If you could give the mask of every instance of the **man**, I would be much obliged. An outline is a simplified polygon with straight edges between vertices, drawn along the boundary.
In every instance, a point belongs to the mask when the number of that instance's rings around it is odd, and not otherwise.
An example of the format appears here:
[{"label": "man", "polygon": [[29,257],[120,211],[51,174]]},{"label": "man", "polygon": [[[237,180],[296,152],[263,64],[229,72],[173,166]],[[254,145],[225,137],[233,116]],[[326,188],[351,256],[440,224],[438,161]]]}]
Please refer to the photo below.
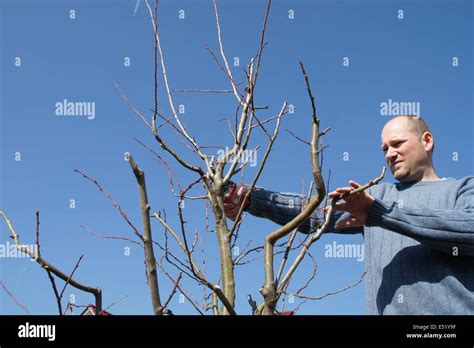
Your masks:
[{"label": "man", "polygon": [[[367,270],[365,299],[367,314],[474,314],[474,177],[470,176],[459,180],[451,178],[439,178],[434,168],[432,158],[434,147],[433,136],[425,122],[418,116],[399,116],[386,123],[381,135],[382,149],[391,172],[399,182],[395,184],[381,183],[358,194],[349,196],[335,206],[336,211],[327,232],[346,233],[364,233],[365,257]],[[245,209],[253,215],[269,219],[281,225],[289,221],[300,212],[303,199],[300,195],[273,192],[258,188],[251,193]],[[227,192],[225,208],[227,216],[234,220],[248,188],[241,185],[237,190]],[[308,233],[322,222],[323,214],[322,209],[317,209],[309,220],[299,228],[301,232]],[[333,198],[360,186],[355,181],[349,181],[350,187],[339,188],[327,195]]]}]

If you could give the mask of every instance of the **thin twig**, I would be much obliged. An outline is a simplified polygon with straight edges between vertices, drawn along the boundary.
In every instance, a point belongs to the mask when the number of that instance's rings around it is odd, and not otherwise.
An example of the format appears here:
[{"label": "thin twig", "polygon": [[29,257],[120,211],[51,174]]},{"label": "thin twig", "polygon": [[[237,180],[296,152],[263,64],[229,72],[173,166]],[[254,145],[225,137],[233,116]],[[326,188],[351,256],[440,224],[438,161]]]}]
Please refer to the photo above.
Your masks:
[{"label": "thin twig", "polygon": [[70,282],[73,276],[80,264],[84,256],[85,255],[81,255],[75,265],[75,266],[72,271],[64,285],[64,286],[59,296],[60,301],[61,300],[65,290],[67,286]]},{"label": "thin twig", "polygon": [[38,256],[41,257],[40,244],[39,225],[40,227],[40,213],[38,209],[36,212],[36,244]]},{"label": "thin twig", "polygon": [[310,300],[320,300],[326,297],[340,293],[349,289],[355,287],[361,283],[367,272],[365,270],[361,277],[358,281],[343,288],[336,291],[329,292],[323,295],[319,296],[306,296],[298,294],[299,293],[288,294],[286,295],[292,296],[298,298]]},{"label": "thin twig", "polygon": [[[156,132],[157,128],[156,127],[156,121],[158,106],[158,79],[157,75],[158,67],[157,61],[158,55],[158,44],[157,37],[154,32],[153,34],[154,38],[154,113],[152,119],[152,132]],[[154,13],[155,23],[157,20],[157,10],[158,0],[155,0]]]},{"label": "thin twig", "polygon": [[176,287],[180,290],[184,297],[188,299],[191,304],[200,315],[205,315],[199,308],[199,307],[195,302],[193,299],[191,299],[189,295],[182,289],[182,285],[179,285],[177,282],[169,273],[164,267],[162,264],[161,260],[159,263],[157,263],[163,272],[174,284],[177,284],[177,285]]},{"label": "thin twig", "polygon": [[284,130],[287,131],[289,133],[298,140],[302,142],[307,145],[311,145],[311,143],[301,138],[293,132],[291,130],[287,129]]},{"label": "thin twig", "polygon": [[16,303],[16,305],[20,307],[27,315],[31,315],[31,314],[26,306],[19,301],[7,288],[1,280],[0,281],[0,285],[11,299]]},{"label": "thin twig", "polygon": [[231,83],[234,94],[240,104],[242,104],[243,95],[238,91],[238,90],[233,78],[231,70],[224,52],[221,34],[221,29],[219,21],[219,13],[217,5],[216,0],[213,0],[214,7],[215,11],[216,24],[218,33],[218,39],[220,50],[221,56],[224,62],[226,68],[226,72],[229,79]]},{"label": "thin twig", "polygon": [[186,93],[233,93],[233,91],[231,90],[219,90],[199,89],[195,89],[193,90],[173,90],[173,92]]},{"label": "thin twig", "polygon": [[313,272],[306,282],[301,288],[297,290],[296,294],[300,294],[303,290],[307,288],[311,282],[315,277],[317,273],[318,267],[318,266],[313,255],[312,254],[308,252],[308,254],[310,257],[312,262],[313,268]]},{"label": "thin twig", "polygon": [[49,279],[52,285],[52,286],[55,296],[58,308],[58,312],[60,316],[63,315],[61,300],[54,278],[49,270],[46,270]]},{"label": "thin twig", "polygon": [[115,200],[100,184],[97,180],[85,174],[76,168],[74,171],[82,176],[96,185],[99,190],[111,201],[114,206],[125,220],[127,223],[133,230],[136,236],[142,241],[143,241],[143,236],[138,230],[132,223],[127,216],[121,207]]},{"label": "thin twig", "polygon": [[129,106],[132,110],[143,122],[153,133],[153,128],[146,119],[130,101],[120,88],[118,84],[115,81],[114,83],[120,94],[124,100]]},{"label": "thin twig", "polygon": [[267,22],[270,10],[271,4],[271,0],[268,0],[267,5],[267,7],[265,13],[264,21],[262,27],[261,33],[261,37],[258,54],[257,55],[257,64],[252,85],[255,86],[256,84],[260,66],[262,54],[263,49],[265,45],[264,41],[266,29]]},{"label": "thin twig", "polygon": [[220,119],[217,121],[227,121],[230,133],[231,133],[234,140],[234,142],[236,138],[235,134],[232,129],[232,125],[231,121],[227,118],[223,118],[225,119]]},{"label": "thin twig", "polygon": [[139,242],[126,237],[117,236],[111,235],[106,235],[97,233],[82,225],[80,227],[92,235],[96,236],[100,238],[109,239],[113,239],[120,240],[136,244],[142,248],[144,247],[142,243]]},{"label": "thin twig", "polygon": [[103,312],[107,311],[109,309],[113,306],[124,300],[126,297],[127,299],[127,295],[123,295],[122,297],[118,299],[113,302],[102,311]]},{"label": "thin twig", "polygon": [[176,292],[177,288],[178,290],[179,283],[182,278],[182,273],[180,273],[178,277],[174,283],[173,289],[172,290],[168,298],[165,302],[163,306],[165,308],[167,308],[170,302],[174,296]]},{"label": "thin twig", "polygon": [[150,147],[142,142],[138,139],[134,137],[133,139],[145,148],[151,153],[153,154],[155,160],[156,160],[161,163],[166,170],[167,170],[169,178],[169,182],[171,192],[175,193],[173,186],[173,180],[177,180],[177,185],[180,186],[179,182],[177,179],[175,174],[172,169],[164,159]]},{"label": "thin twig", "polygon": [[[280,116],[276,115],[262,121],[259,121],[256,117],[257,123],[250,126],[253,128],[258,127],[259,127],[276,119]],[[258,107],[254,107],[251,109],[255,110],[259,109]]]}]

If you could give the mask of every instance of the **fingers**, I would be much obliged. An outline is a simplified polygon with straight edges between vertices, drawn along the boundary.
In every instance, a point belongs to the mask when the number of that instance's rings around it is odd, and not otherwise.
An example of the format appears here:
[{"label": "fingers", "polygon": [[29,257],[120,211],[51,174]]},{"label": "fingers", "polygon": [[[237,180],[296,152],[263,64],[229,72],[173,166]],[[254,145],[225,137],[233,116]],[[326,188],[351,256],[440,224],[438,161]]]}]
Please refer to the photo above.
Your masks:
[{"label": "fingers", "polygon": [[230,219],[234,221],[238,213],[239,209],[239,207],[234,205],[234,204],[229,203],[225,203],[224,206],[224,211],[226,216]]},{"label": "fingers", "polygon": [[235,202],[227,202],[229,203],[224,203],[224,210],[227,216],[227,214],[237,213],[240,207],[240,204],[236,204]]},{"label": "fingers", "polygon": [[333,198],[335,198],[348,193],[355,189],[359,188],[361,185],[354,181],[350,180],[348,184],[352,186],[350,187],[344,187],[338,188],[334,191],[330,192],[328,195],[328,197]]},{"label": "fingers", "polygon": [[356,219],[352,217],[343,220],[339,222],[336,226],[340,228],[357,227],[362,226],[362,224]]},{"label": "fingers", "polygon": [[237,189],[236,199],[236,203],[239,207],[243,204],[244,208],[248,205],[248,203],[250,200],[249,188],[247,186],[243,185],[239,187],[238,191]]},{"label": "fingers", "polygon": [[242,186],[239,186],[237,190],[237,194],[238,196],[242,196],[246,191],[246,187],[244,185],[240,185]]},{"label": "fingers", "polygon": [[242,185],[237,188],[232,188],[227,191],[224,196],[224,201],[227,202],[234,202],[240,198],[245,189],[243,185]]},{"label": "fingers", "polygon": [[347,203],[338,203],[334,205],[334,209],[340,211],[347,211],[348,206]]},{"label": "fingers", "polygon": [[232,201],[233,200],[234,192],[235,194],[235,189],[231,189],[227,191],[224,195],[224,202],[227,203]]},{"label": "fingers", "polygon": [[[248,189],[245,185],[241,185],[236,189],[230,190],[225,194],[224,201],[224,211],[227,217],[232,220],[236,220],[235,219],[242,205]],[[248,196],[246,202],[249,198]]]},{"label": "fingers", "polygon": [[328,197],[333,198],[341,196],[341,195],[349,192],[353,190],[355,188],[349,187],[343,187],[335,190],[328,194]]},{"label": "fingers", "polygon": [[350,180],[349,183],[352,187],[356,189],[357,187],[358,189],[361,185],[354,181]]}]

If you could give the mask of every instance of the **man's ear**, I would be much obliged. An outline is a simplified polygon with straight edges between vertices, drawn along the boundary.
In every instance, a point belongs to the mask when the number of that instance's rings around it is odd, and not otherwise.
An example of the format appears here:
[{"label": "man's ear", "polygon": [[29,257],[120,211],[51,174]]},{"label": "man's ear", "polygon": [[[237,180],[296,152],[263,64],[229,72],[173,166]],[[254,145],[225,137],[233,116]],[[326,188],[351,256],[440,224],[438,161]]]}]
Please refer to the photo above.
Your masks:
[{"label": "man's ear", "polygon": [[432,150],[434,146],[434,142],[432,134],[429,132],[424,132],[422,136],[422,143],[426,151],[428,152]]}]

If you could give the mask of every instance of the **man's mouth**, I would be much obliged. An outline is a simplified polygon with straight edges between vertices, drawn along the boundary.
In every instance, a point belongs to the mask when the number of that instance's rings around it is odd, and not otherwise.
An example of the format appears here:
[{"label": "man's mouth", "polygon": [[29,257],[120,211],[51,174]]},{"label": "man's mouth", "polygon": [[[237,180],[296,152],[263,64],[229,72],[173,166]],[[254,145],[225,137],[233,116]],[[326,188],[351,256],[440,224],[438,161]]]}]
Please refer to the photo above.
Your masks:
[{"label": "man's mouth", "polygon": [[399,169],[398,168],[400,165],[402,161],[396,161],[398,162],[394,162],[391,167],[392,167],[392,171],[393,170]]}]

